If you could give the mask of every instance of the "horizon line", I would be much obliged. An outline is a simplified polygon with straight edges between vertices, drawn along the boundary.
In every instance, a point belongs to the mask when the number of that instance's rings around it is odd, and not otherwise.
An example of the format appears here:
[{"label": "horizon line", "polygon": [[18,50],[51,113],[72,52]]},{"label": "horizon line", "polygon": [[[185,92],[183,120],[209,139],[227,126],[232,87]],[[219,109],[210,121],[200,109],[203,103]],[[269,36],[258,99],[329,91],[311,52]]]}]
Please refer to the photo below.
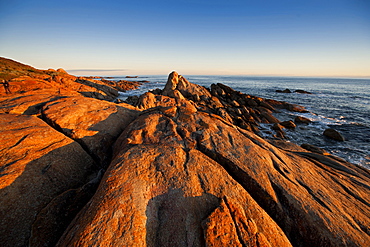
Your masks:
[{"label": "horizon line", "polygon": [[[370,75],[363,76],[355,75],[302,75],[280,74],[242,74],[238,73],[232,74],[228,73],[228,74],[198,73],[180,73],[181,75],[194,76],[235,76],[258,77],[284,77],[307,78],[317,78],[350,79],[370,79]],[[141,73],[109,74],[105,74],[104,72],[130,71],[126,69],[66,69],[67,72],[73,74],[73,72],[103,72],[102,74],[98,74],[94,73],[90,74],[89,73],[85,74],[80,73],[74,76],[89,76],[110,77],[114,77],[135,76],[166,76],[173,71],[180,71],[178,70],[172,70],[167,73]]]}]

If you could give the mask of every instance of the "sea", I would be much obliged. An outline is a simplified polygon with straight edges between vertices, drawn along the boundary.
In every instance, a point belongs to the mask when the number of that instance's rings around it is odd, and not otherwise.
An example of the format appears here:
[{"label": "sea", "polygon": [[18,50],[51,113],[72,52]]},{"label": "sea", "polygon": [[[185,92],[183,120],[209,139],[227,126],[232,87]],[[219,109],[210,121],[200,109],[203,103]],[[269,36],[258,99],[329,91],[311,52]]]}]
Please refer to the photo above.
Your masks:
[{"label": "sea", "polygon": [[[334,155],[341,157],[348,161],[370,169],[370,79],[319,78],[275,77],[222,76],[215,76],[183,75],[190,82],[207,87],[214,83],[221,83],[229,86],[238,91],[243,93],[265,98],[278,100],[301,105],[307,109],[310,113],[296,113],[283,110],[275,114],[280,121],[292,120],[297,116],[302,116],[308,118],[313,121],[309,125],[299,126],[293,130],[286,130],[289,141],[293,142],[299,145],[306,143],[322,148]],[[141,76],[138,78],[125,80],[146,80],[151,82],[145,83],[138,89],[126,92],[120,94],[119,98],[125,99],[129,96],[136,95],[140,95],[148,91],[158,88],[163,89],[167,81],[167,75]],[[323,136],[323,131],[328,128],[333,128],[340,132],[345,138],[344,142],[335,141]],[[261,133],[267,137],[271,133],[269,124],[261,124]],[[290,89],[293,93],[279,93],[275,90]],[[294,90],[304,90],[313,94],[294,93]],[[114,80],[125,79],[124,77],[115,77]]]}]

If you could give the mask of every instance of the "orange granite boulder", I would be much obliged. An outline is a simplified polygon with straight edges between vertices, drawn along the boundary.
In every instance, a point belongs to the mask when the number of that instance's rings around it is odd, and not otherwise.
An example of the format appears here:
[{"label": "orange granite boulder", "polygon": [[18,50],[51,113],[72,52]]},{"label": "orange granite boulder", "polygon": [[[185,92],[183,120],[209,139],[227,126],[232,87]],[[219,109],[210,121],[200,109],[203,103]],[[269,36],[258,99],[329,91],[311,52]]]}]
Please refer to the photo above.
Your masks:
[{"label": "orange granite boulder", "polygon": [[[103,179],[98,191],[70,226],[60,240],[57,246],[103,246],[107,245],[126,246],[203,246],[207,243],[216,243],[220,240],[229,244],[241,241],[235,231],[243,232],[245,237],[249,234],[254,237],[259,235],[267,237],[263,240],[273,246],[291,246],[287,238],[275,222],[266,214],[243,188],[233,180],[221,166],[200,152],[194,149],[187,151],[177,145],[163,145],[141,144],[119,153],[114,160]],[[218,207],[223,206],[222,199],[227,195],[227,201],[238,205],[238,213],[233,212],[225,216],[226,220],[214,222],[213,217],[209,218],[213,214],[218,214]],[[219,229],[219,238],[215,238],[209,235],[215,232],[214,226],[231,222],[237,217],[239,224],[225,227]],[[254,222],[258,231],[252,231],[247,228],[248,222]]]},{"label": "orange granite boulder", "polygon": [[110,159],[111,147],[115,141],[124,129],[139,113],[134,107],[126,104],[117,104],[105,101],[83,97],[69,97],[56,100],[46,104],[42,109],[41,114],[43,119],[57,130],[80,143],[96,161],[104,167],[106,166]]}]

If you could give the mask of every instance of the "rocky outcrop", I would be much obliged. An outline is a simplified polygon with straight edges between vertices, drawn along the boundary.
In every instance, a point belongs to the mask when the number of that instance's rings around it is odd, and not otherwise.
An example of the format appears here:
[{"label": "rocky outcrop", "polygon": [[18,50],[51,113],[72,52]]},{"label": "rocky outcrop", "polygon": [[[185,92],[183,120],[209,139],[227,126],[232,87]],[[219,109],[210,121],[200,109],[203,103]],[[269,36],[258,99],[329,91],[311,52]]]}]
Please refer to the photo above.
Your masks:
[{"label": "rocky outcrop", "polygon": [[[370,221],[369,172],[363,169],[332,156],[313,153],[296,146],[270,143],[251,132],[238,126],[214,113],[212,108],[207,108],[202,105],[208,95],[199,101],[186,99],[195,96],[180,91],[172,74],[164,92],[176,98],[177,106],[159,106],[146,110],[124,130],[114,147],[114,158],[95,195],[69,227],[60,240],[57,246],[101,245],[105,243],[121,245],[178,246],[228,245],[243,246],[360,246],[370,245],[369,227]],[[185,91],[196,91],[188,84]],[[219,96],[219,100],[224,105],[225,98]],[[179,98],[176,89],[185,98]],[[262,104],[255,101],[256,107]]]},{"label": "rocky outcrop", "polygon": [[51,200],[37,215],[32,225],[31,236],[29,240],[29,246],[55,246],[65,230],[80,210],[84,207],[94,194],[101,179],[101,175],[104,173],[100,170],[97,176],[81,187],[74,189],[69,189]]},{"label": "rocky outcrop", "polygon": [[52,128],[38,118],[31,116],[8,114],[0,114],[0,141],[1,145],[0,156],[0,241],[2,246],[26,246],[31,235],[31,228],[37,214],[55,197],[69,189],[76,188],[87,182],[94,174],[95,165],[91,157],[82,149],[80,145]]}]

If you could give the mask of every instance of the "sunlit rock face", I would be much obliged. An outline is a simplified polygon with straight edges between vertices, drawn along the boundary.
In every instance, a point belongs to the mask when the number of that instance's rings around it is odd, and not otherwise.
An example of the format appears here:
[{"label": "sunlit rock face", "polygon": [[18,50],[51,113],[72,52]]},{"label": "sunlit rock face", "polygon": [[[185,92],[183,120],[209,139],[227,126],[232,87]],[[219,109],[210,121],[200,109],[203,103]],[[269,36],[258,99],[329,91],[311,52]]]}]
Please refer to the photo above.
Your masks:
[{"label": "sunlit rock face", "polygon": [[47,104],[42,108],[41,113],[43,119],[52,126],[64,134],[80,143],[86,150],[104,168],[110,160],[110,150],[114,142],[118,137],[126,126],[138,115],[139,111],[136,111],[134,107],[126,104],[117,104],[105,101],[83,97],[69,97],[56,100]]}]

